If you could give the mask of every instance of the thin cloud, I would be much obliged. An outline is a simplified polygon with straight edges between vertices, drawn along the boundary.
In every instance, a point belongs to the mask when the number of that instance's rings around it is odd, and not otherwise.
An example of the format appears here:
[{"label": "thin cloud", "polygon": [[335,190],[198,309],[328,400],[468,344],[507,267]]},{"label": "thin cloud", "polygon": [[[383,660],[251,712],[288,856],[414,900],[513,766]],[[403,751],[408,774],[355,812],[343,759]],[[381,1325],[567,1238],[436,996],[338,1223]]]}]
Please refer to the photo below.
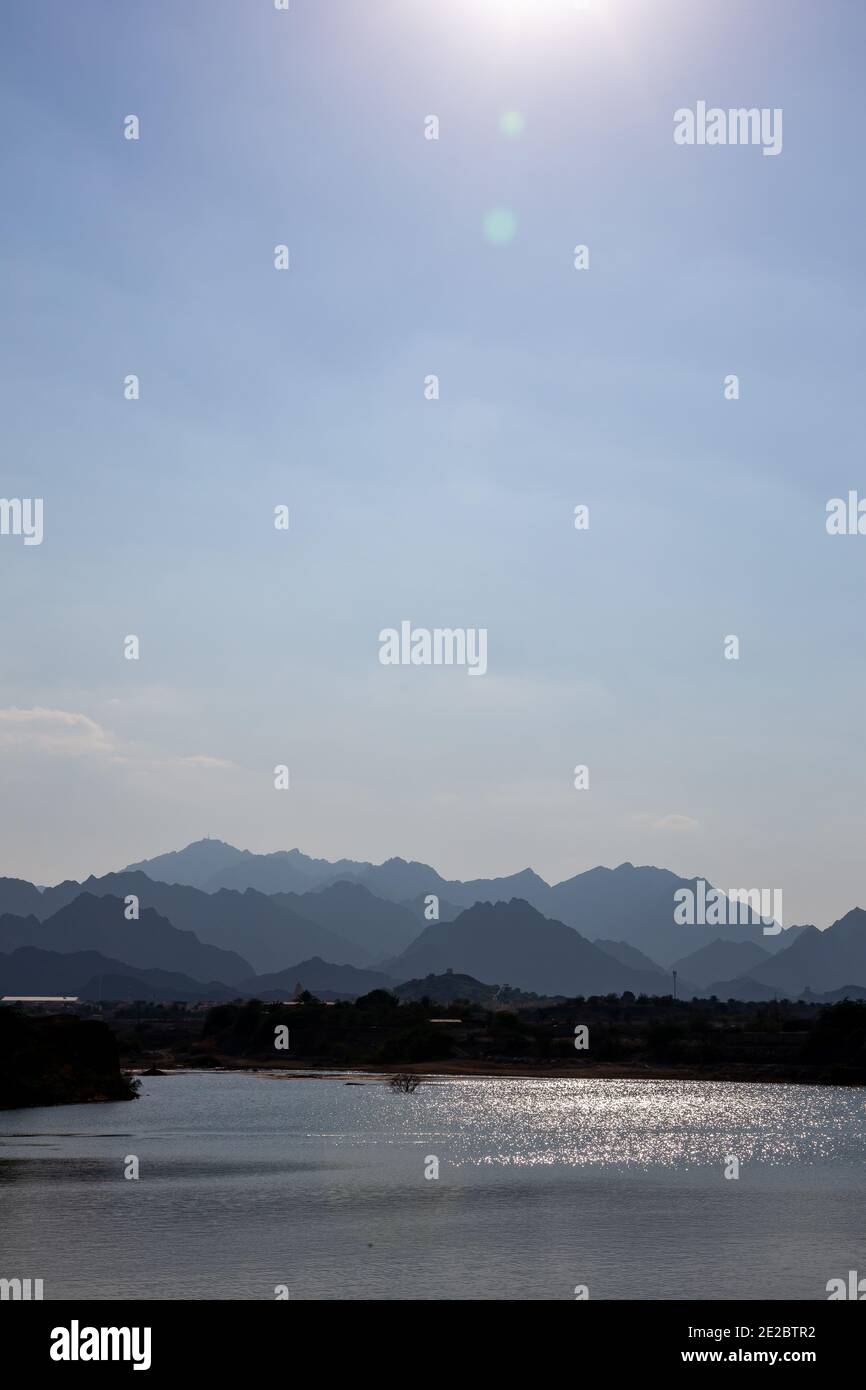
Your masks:
[{"label": "thin cloud", "polygon": [[38,754],[42,753],[59,756],[100,758],[112,764],[148,770],[180,768],[201,769],[224,769],[236,766],[230,761],[205,754],[194,754],[177,757],[152,757],[132,743],[120,740],[102,725],[83,713],[42,707],[26,709],[11,707],[0,710],[0,747]]},{"label": "thin cloud", "polygon": [[686,832],[692,832],[700,828],[698,821],[690,817],[677,814],[669,814],[659,819],[652,821],[652,828],[661,831]]},{"label": "thin cloud", "polygon": [[110,754],[117,744],[114,737],[95,721],[81,713],[41,707],[26,709],[13,707],[0,710],[0,746],[7,748],[18,748],[64,755]]}]

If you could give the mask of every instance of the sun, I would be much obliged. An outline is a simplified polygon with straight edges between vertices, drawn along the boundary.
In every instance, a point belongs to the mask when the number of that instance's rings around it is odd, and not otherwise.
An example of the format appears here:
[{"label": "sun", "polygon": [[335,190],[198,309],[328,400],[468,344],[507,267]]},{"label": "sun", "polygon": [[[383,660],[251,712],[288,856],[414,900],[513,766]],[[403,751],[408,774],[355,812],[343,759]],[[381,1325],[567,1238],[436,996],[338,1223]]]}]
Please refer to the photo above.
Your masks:
[{"label": "sun", "polygon": [[523,29],[544,27],[574,17],[594,15],[597,19],[611,0],[461,0],[461,13],[467,18],[471,12],[491,23],[498,21],[502,27]]},{"label": "sun", "polygon": [[436,32],[462,49],[461,57],[464,62],[478,45],[485,45],[487,58],[493,48],[519,57],[524,44],[543,59],[546,54],[551,63],[567,60],[564,55],[577,45],[584,59],[589,46],[600,42],[606,47],[617,45],[625,14],[632,15],[645,0],[437,0],[436,6],[418,8],[422,23],[434,23]]},{"label": "sun", "polygon": [[607,0],[475,0],[476,4],[492,13],[497,13],[505,17],[530,17],[557,12],[561,14],[571,12],[588,12],[600,10]]}]

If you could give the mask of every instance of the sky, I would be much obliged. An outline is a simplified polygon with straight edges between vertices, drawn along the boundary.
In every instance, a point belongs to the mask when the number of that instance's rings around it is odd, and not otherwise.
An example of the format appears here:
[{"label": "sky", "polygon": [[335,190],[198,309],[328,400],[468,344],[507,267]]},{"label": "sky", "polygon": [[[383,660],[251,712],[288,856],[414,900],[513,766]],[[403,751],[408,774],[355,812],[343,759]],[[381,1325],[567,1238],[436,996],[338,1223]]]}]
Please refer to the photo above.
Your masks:
[{"label": "sky", "polygon": [[[866,487],[861,434],[864,340],[861,66],[866,10],[857,0],[701,0],[487,0],[292,0],[287,13],[268,0],[5,0],[1,57],[2,497],[44,499],[43,543],[0,534],[0,873],[45,883],[107,871],[210,835],[259,852],[296,847],[320,857],[417,858],[458,879],[534,868],[551,882],[599,864],[650,863],[733,887],[782,888],[786,921],[824,924],[864,904],[864,536],[827,535],[827,501]],[[697,105],[782,109],[783,150],[674,144],[674,112]],[[486,628],[489,668],[381,665],[379,632],[407,620],[417,627]],[[139,116],[139,140],[123,138],[127,115]],[[289,270],[275,270],[275,246],[289,247]],[[589,247],[589,268],[575,270],[574,246]],[[589,529],[574,529],[575,506],[589,507]],[[127,375],[139,376],[140,399],[124,398]],[[289,790],[274,787],[276,766],[289,767]],[[127,636],[139,637],[139,660],[124,658]],[[574,788],[575,766],[589,768],[589,788]],[[288,531],[273,526],[277,506],[289,507]],[[739,400],[724,398],[728,375],[739,377]],[[724,657],[727,636],[739,637],[739,660]],[[439,399],[424,398],[428,375],[439,377]]]}]

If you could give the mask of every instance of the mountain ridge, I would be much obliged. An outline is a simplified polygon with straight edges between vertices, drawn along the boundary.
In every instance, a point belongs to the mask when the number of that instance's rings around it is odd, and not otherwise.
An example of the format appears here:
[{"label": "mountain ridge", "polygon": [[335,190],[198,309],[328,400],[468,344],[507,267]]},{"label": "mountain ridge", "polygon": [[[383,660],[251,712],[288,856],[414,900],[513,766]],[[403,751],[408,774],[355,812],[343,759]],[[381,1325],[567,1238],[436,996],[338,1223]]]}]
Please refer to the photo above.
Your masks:
[{"label": "mountain ridge", "polygon": [[[675,895],[710,881],[683,878],[671,870],[624,861],[613,868],[599,865],[550,885],[530,867],[491,879],[446,880],[427,864],[394,856],[377,865],[364,861],[315,859],[296,849],[261,855],[207,838],[112,873],[43,888],[14,877],[0,878],[0,950],[25,944],[100,949],[109,960],[178,971],[193,980],[250,981],[283,973],[289,962],[321,961],[335,970],[345,967],[395,979],[405,970],[418,979],[456,965],[475,978],[502,980],[532,993],[669,992],[677,969],[679,994],[723,990],[767,997],[866,986],[866,913],[856,907],[827,928],[795,927],[768,936],[757,918],[740,925],[682,925],[674,916]],[[141,916],[149,909],[161,920],[150,946],[163,956],[146,961],[123,947],[130,923],[113,918],[113,933],[86,934],[98,900],[138,897]],[[75,931],[69,943],[56,940],[57,922],[47,934],[34,929],[74,904]],[[301,888],[268,892],[242,884],[261,870],[269,883],[292,881]],[[206,969],[199,955],[203,947],[235,955],[227,976],[225,953],[218,969]],[[492,920],[506,929],[499,939],[481,928]],[[166,926],[194,939],[196,947],[165,934]],[[239,887],[212,886],[227,874]],[[212,885],[208,888],[179,881],[184,876]],[[142,866],[173,879],[151,879]],[[475,910],[483,905],[495,910],[492,918]],[[147,938],[149,917],[137,934]],[[471,947],[476,953],[471,962],[463,954]]]}]

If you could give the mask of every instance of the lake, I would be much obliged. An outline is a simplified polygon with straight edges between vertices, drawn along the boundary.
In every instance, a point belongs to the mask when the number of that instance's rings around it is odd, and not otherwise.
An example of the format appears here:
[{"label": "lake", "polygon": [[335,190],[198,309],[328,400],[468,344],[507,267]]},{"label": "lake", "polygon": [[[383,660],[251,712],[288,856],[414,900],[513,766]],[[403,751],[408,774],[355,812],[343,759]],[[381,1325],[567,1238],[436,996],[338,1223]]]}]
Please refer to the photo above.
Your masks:
[{"label": "lake", "polygon": [[[657,1081],[429,1078],[413,1095],[394,1093],[377,1076],[351,1087],[341,1079],[198,1072],[145,1078],[136,1102],[0,1112],[0,1277],[43,1278],[45,1299],[274,1299],[281,1285],[292,1299],[572,1299],[581,1284],[593,1299],[825,1299],[828,1279],[866,1271],[865,1093],[851,1088]],[[123,1177],[132,1155],[139,1161],[139,1180]]]}]

